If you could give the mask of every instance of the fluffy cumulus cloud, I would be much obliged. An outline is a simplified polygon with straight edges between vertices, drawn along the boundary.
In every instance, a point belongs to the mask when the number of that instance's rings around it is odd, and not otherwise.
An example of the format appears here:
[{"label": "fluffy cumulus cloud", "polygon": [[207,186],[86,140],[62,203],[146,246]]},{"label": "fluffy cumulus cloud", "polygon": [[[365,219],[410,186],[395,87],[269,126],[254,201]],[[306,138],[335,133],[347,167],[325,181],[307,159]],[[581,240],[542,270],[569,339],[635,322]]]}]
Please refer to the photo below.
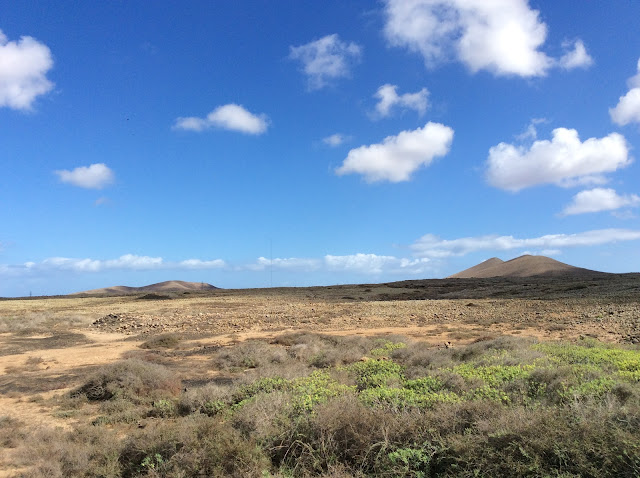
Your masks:
[{"label": "fluffy cumulus cloud", "polygon": [[239,132],[247,134],[258,135],[266,132],[269,125],[268,117],[264,114],[253,114],[240,105],[234,104],[227,104],[218,107],[207,115],[205,118],[193,117],[181,117],[177,118],[174,124],[174,129],[181,130],[187,130],[199,132],[211,128],[217,128]]},{"label": "fluffy cumulus cloud", "polygon": [[563,69],[586,68],[593,64],[593,59],[587,52],[585,45],[581,40],[576,40],[572,45],[568,42],[564,42],[563,46],[567,51],[559,60],[559,64]]},{"label": "fluffy cumulus cloud", "polygon": [[72,170],[57,170],[55,173],[61,182],[88,189],[101,189],[113,183],[115,176],[112,170],[103,163],[96,163],[89,166],[78,167]]},{"label": "fluffy cumulus cloud", "polygon": [[582,191],[574,196],[571,203],[564,208],[562,215],[573,215],[587,213],[616,210],[625,207],[637,207],[640,203],[640,196],[633,194],[621,196],[617,194],[614,189],[606,188],[594,188],[594,189]]},{"label": "fluffy cumulus cloud", "polygon": [[625,138],[616,132],[602,138],[590,138],[582,142],[576,129],[556,128],[552,133],[552,139],[536,141],[528,148],[505,143],[500,143],[489,150],[486,178],[491,185],[506,190],[515,191],[540,184],[551,183],[563,186],[569,186],[577,184],[602,183],[607,180],[601,175],[624,167],[630,164],[629,149]]},{"label": "fluffy cumulus cloud", "polygon": [[32,108],[33,103],[38,96],[45,94],[53,89],[54,84],[47,79],[46,75],[53,65],[53,58],[49,48],[30,36],[22,36],[19,41],[9,41],[5,34],[0,29],[0,107],[7,107],[20,110],[28,110]]},{"label": "fluffy cumulus cloud", "polygon": [[333,80],[349,76],[352,64],[361,57],[361,47],[354,43],[347,43],[342,41],[337,34],[332,34],[303,45],[290,47],[290,58],[301,62],[304,72],[308,79],[309,88],[313,90],[325,87]]},{"label": "fluffy cumulus cloud", "polygon": [[376,114],[381,117],[386,117],[390,115],[395,108],[408,109],[412,109],[416,111],[421,115],[426,112],[428,104],[427,98],[429,93],[427,89],[423,88],[417,92],[398,95],[396,85],[386,84],[378,88],[378,90],[373,96],[379,100],[376,106]]},{"label": "fluffy cumulus cloud", "polygon": [[386,0],[386,15],[385,34],[391,45],[405,47],[422,55],[428,66],[452,58],[459,60],[473,72],[486,70],[498,75],[515,75],[525,77],[544,76],[550,68],[558,65],[568,68],[586,65],[588,56],[583,43],[576,40],[573,50],[559,60],[553,59],[540,50],[547,38],[547,26],[540,20],[538,11],[530,8],[526,0]]},{"label": "fluffy cumulus cloud", "polygon": [[424,127],[411,131],[404,131],[395,136],[390,136],[384,139],[382,143],[359,147],[350,151],[343,163],[335,172],[339,175],[354,173],[362,174],[368,182],[385,181],[396,182],[407,181],[418,168],[429,165],[436,157],[444,156],[449,152],[454,133],[453,128],[437,123],[428,122]]},{"label": "fluffy cumulus cloud", "polygon": [[347,141],[350,138],[340,133],[336,133],[324,138],[323,138],[322,142],[327,145],[332,147],[336,147],[341,145]]},{"label": "fluffy cumulus cloud", "polygon": [[557,254],[561,248],[585,246],[594,246],[624,241],[640,240],[640,231],[624,229],[602,229],[573,234],[554,234],[531,238],[516,238],[512,236],[504,236],[492,235],[469,237],[447,240],[431,234],[426,234],[410,246],[416,257],[427,258],[445,258],[455,256],[463,256],[467,254],[483,250],[502,251],[516,249],[537,249],[554,250]]},{"label": "fluffy cumulus cloud", "polygon": [[620,97],[617,105],[609,110],[612,121],[617,124],[623,126],[633,122],[640,123],[640,59],[638,60],[637,69],[638,73],[627,81],[630,89],[624,96]]}]

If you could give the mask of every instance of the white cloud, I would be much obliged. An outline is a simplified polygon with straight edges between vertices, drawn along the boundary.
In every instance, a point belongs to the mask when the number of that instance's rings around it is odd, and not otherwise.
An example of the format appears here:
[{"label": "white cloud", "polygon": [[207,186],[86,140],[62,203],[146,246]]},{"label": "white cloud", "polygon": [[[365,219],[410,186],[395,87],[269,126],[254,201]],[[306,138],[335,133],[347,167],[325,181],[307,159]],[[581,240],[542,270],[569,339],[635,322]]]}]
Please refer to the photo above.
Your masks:
[{"label": "white cloud", "polygon": [[361,52],[361,47],[354,43],[346,43],[340,40],[338,34],[332,34],[300,46],[291,46],[289,58],[302,62],[304,73],[307,75],[310,89],[319,89],[325,87],[331,80],[349,76],[351,64],[360,58]]},{"label": "white cloud", "polygon": [[553,59],[540,50],[547,38],[547,26],[539,18],[539,12],[530,8],[526,0],[386,0],[386,15],[385,34],[389,42],[394,46],[406,47],[410,50],[421,54],[428,66],[453,58],[462,62],[474,73],[480,70],[486,70],[498,75],[513,75],[525,77],[544,76],[550,68],[558,65],[568,68],[586,65],[588,55],[583,43],[578,39],[573,50],[560,60]]},{"label": "white cloud", "polygon": [[610,115],[614,123],[623,126],[633,122],[640,123],[640,88],[633,88],[625,95],[620,98],[616,107],[609,110]]},{"label": "white cloud", "polygon": [[111,184],[114,180],[115,176],[112,170],[103,163],[96,163],[89,166],[78,167],[72,170],[59,170],[55,171],[61,182],[88,189],[101,189]]},{"label": "white cloud", "polygon": [[544,249],[540,251],[540,255],[547,256],[557,256],[562,254],[562,251],[558,249]]},{"label": "white cloud", "polygon": [[358,253],[350,255],[327,255],[321,258],[268,258],[260,257],[253,263],[232,267],[222,259],[209,260],[189,259],[178,262],[169,262],[160,257],[139,256],[128,254],[115,259],[107,260],[55,257],[45,259],[40,262],[28,262],[18,265],[0,264],[0,277],[17,277],[28,274],[41,274],[61,272],[86,273],[97,273],[110,270],[142,271],[147,270],[188,270],[227,269],[233,271],[249,271],[260,272],[272,269],[292,273],[304,273],[317,272],[334,273],[338,272],[374,276],[385,274],[397,275],[420,274],[433,271],[430,258],[402,258],[373,254]]},{"label": "white cloud", "polygon": [[571,203],[564,208],[562,215],[571,215],[604,211],[610,211],[626,207],[634,207],[640,205],[640,196],[634,194],[623,196],[618,195],[614,189],[594,188],[594,189],[582,191],[574,196]]},{"label": "white cloud", "polygon": [[40,262],[27,262],[18,266],[5,266],[13,272],[45,272],[68,271],[80,273],[92,273],[110,270],[125,270],[138,271],[162,269],[167,270],[217,269],[223,268],[227,266],[226,262],[219,259],[211,260],[189,259],[178,262],[169,262],[160,257],[141,256],[132,254],[126,254],[114,259],[102,260],[98,259],[57,257],[46,258]]},{"label": "white cloud", "polygon": [[49,48],[30,36],[22,36],[18,42],[8,40],[5,34],[0,29],[0,107],[6,106],[13,109],[24,110],[29,110],[37,97],[47,93],[53,89],[54,84],[47,79],[46,75],[53,65],[53,59]]},{"label": "white cloud", "polygon": [[411,131],[404,131],[395,136],[387,136],[382,143],[359,147],[350,151],[343,163],[335,172],[339,175],[354,173],[362,174],[368,182],[383,181],[397,182],[409,180],[413,172],[422,166],[427,166],[437,157],[446,155],[449,151],[453,139],[454,129],[438,123],[428,122],[424,127]]},{"label": "white cloud", "polygon": [[192,259],[188,259],[178,263],[178,268],[191,269],[213,269],[222,268],[226,266],[226,262],[220,259],[210,260]]},{"label": "white cloud", "polygon": [[367,254],[359,253],[353,255],[339,256],[327,255],[324,259],[329,270],[340,271],[347,271],[371,274],[380,274],[384,266],[391,262],[397,261],[396,257],[388,256],[381,256],[373,254]]},{"label": "white cloud", "polygon": [[101,261],[104,265],[104,268],[111,269],[129,269],[140,270],[157,268],[163,265],[163,259],[159,257],[139,256],[131,254],[127,254],[116,259]]},{"label": "white cloud", "polygon": [[219,128],[249,134],[258,135],[263,133],[267,130],[269,123],[268,117],[263,114],[256,115],[250,112],[240,105],[234,104],[227,104],[218,107],[208,114],[206,118],[190,117],[181,117],[177,118],[174,124],[174,129],[197,131],[198,132],[211,128]]},{"label": "white cloud", "polygon": [[552,133],[552,140],[535,141],[529,149],[505,143],[501,143],[491,148],[487,162],[487,180],[491,185],[505,190],[516,191],[539,184],[551,183],[563,186],[604,182],[603,173],[612,172],[631,163],[628,147],[624,137],[616,132],[600,139],[590,138],[581,143],[576,129],[556,128]]},{"label": "white cloud", "polygon": [[356,273],[368,275],[378,275],[386,272],[391,273],[407,273],[416,274],[424,272],[427,268],[426,264],[430,262],[429,258],[413,259],[399,258],[392,256],[384,256],[373,254],[356,253],[358,254],[340,256],[326,255],[324,259],[325,266],[331,271],[339,271]]},{"label": "white cloud", "polygon": [[536,125],[541,123],[545,123],[548,121],[544,118],[533,118],[528,125],[525,131],[515,136],[517,140],[522,141],[533,140],[537,139],[537,130]]},{"label": "white cloud", "polygon": [[379,275],[384,273],[395,274],[417,274],[425,271],[431,266],[429,258],[400,258],[373,254],[358,253],[350,255],[326,255],[322,259],[312,258],[275,258],[271,260],[263,257],[258,258],[255,263],[249,264],[239,268],[243,270],[262,271],[271,269],[304,272],[326,271],[331,272],[343,272],[367,275]]},{"label": "white cloud", "polygon": [[[573,44],[573,49],[568,51],[559,60],[559,64],[563,69],[586,68],[593,64],[593,59],[587,52],[583,42],[580,40],[576,40]],[[571,43],[564,43],[563,45],[567,50],[571,45]]]},{"label": "white cloud", "polygon": [[472,71],[487,70],[499,75],[515,75],[527,77],[544,75],[553,62],[547,55],[537,50],[545,41],[548,27],[538,19],[538,11],[530,9],[526,0],[411,0],[387,0],[385,34],[393,45],[406,47],[422,54],[427,64],[432,64],[454,55]]},{"label": "white cloud", "polygon": [[386,117],[390,115],[395,106],[407,109],[413,109],[422,115],[426,112],[428,105],[427,99],[429,94],[428,90],[424,88],[414,93],[406,93],[402,95],[397,95],[397,85],[386,84],[378,88],[374,95],[379,101],[376,106],[376,112],[381,117]]},{"label": "white cloud", "polygon": [[627,85],[631,88],[640,88],[640,58],[637,63],[637,74],[627,80]]},{"label": "white cloud", "polygon": [[175,129],[195,131],[199,132],[213,126],[206,119],[195,117],[180,117],[175,120],[173,128]]},{"label": "white cloud", "polygon": [[537,237],[520,239],[509,236],[490,235],[446,240],[432,234],[428,234],[422,237],[410,246],[416,257],[435,258],[445,258],[455,256],[463,256],[470,253],[485,250],[502,251],[516,249],[539,248],[556,250],[568,247],[593,246],[625,241],[640,240],[640,231],[623,229],[602,229],[573,234],[556,234]]},{"label": "white cloud", "polygon": [[39,263],[31,262],[25,263],[24,266],[30,270],[46,270],[63,271],[86,272],[98,272],[104,270],[144,270],[155,269],[163,266],[163,260],[159,257],[139,256],[130,254],[127,254],[115,259],[108,260],[84,259],[59,257],[48,258]]},{"label": "white cloud", "polygon": [[630,89],[625,95],[620,97],[617,106],[609,109],[609,113],[613,122],[619,125],[623,126],[633,122],[640,123],[640,59],[638,60],[637,69],[638,73],[627,81]]},{"label": "white cloud", "polygon": [[299,258],[278,258],[268,259],[264,257],[259,257],[255,263],[246,265],[240,268],[256,271],[266,270],[272,268],[276,269],[310,271],[317,270],[320,266],[321,262],[317,259]]},{"label": "white cloud", "polygon": [[350,138],[342,134],[337,133],[324,138],[322,139],[323,143],[332,147],[336,147],[341,145],[349,139]]}]

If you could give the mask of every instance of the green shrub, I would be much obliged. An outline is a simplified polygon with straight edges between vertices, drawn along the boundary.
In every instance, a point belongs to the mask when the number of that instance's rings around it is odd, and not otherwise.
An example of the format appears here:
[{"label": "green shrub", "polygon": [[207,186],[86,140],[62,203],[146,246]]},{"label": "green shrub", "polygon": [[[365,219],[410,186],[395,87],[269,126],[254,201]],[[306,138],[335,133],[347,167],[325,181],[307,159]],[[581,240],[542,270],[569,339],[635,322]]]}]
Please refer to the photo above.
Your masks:
[{"label": "green shrub", "polygon": [[[345,362],[347,354],[335,350],[349,340],[309,334],[285,336],[286,343],[269,346],[255,342],[237,349],[230,347],[216,359],[231,372],[240,371],[241,350],[256,358],[256,370],[242,370],[227,385],[194,386],[178,397],[175,377],[163,366],[133,361],[119,362],[95,375],[74,393],[100,401],[100,416],[91,429],[23,434],[19,440],[37,461],[27,476],[182,477],[203,476],[356,477],[589,476],[640,476],[640,383],[633,379],[637,369],[637,351],[588,341],[575,344],[535,344],[531,341],[500,337],[447,351],[411,343],[402,348],[397,341],[354,340],[355,351],[392,358]],[[15,430],[15,423],[0,418],[0,424]],[[86,403],[78,399],[77,413]],[[285,354],[283,363],[272,360]],[[130,425],[136,419],[142,428]],[[322,370],[310,371],[309,364]],[[141,419],[148,414],[158,419]]]},{"label": "green shrub", "polygon": [[425,443],[423,446],[417,447],[414,443],[413,447],[401,448],[389,453],[388,456],[394,475],[399,476],[421,478],[427,478],[430,474],[430,464],[435,450],[429,449],[429,445]]},{"label": "green shrub", "polygon": [[377,387],[361,391],[358,396],[362,402],[370,406],[380,405],[388,407],[395,410],[401,410],[414,407],[419,408],[426,408],[432,406],[437,403],[448,403],[460,401],[460,396],[452,392],[443,391],[433,392],[420,391],[404,388],[395,388]]},{"label": "green shrub", "polygon": [[149,412],[149,416],[156,417],[165,418],[169,418],[175,416],[176,412],[176,405],[173,401],[165,399],[161,399],[153,402],[152,406],[152,410]]},{"label": "green shrub", "polygon": [[120,459],[123,477],[132,477],[141,475],[171,477],[234,477],[261,476],[270,469],[270,462],[257,445],[250,439],[244,438],[227,423],[201,415],[151,425],[145,429],[136,433],[123,443]]},{"label": "green shrub", "polygon": [[371,350],[370,353],[373,357],[377,357],[388,356],[392,354],[396,350],[406,348],[406,344],[402,342],[383,341],[381,345]]},{"label": "green shrub", "polygon": [[640,376],[640,351],[620,348],[607,345],[594,341],[584,341],[582,345],[564,344],[554,344],[548,343],[535,345],[535,349],[544,352],[553,360],[559,363],[575,365],[591,365],[606,370],[618,372],[627,380],[636,381]]},{"label": "green shrub", "polygon": [[404,377],[403,373],[404,369],[401,365],[389,360],[368,360],[363,362],[358,362],[351,365],[346,369],[355,374],[357,387],[360,390],[376,387],[388,386],[392,383],[398,383],[402,381]]}]

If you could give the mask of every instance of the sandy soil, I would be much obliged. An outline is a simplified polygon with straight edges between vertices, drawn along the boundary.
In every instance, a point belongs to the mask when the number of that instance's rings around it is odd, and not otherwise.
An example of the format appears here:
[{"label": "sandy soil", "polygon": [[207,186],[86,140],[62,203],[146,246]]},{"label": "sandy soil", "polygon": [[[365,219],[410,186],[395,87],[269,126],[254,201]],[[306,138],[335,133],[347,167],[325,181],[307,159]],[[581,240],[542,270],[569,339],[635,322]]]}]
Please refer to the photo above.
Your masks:
[{"label": "sandy soil", "polygon": [[[0,301],[0,415],[16,418],[30,426],[73,426],[73,419],[57,414],[50,398],[64,394],[81,383],[83,378],[97,367],[137,354],[145,354],[139,344],[156,334],[177,333],[183,338],[178,355],[168,358],[191,379],[214,374],[207,365],[207,356],[199,351],[252,339],[271,339],[286,332],[303,330],[340,335],[402,335],[438,347],[450,341],[455,347],[486,336],[513,335],[535,337],[542,340],[571,340],[585,335],[612,342],[634,342],[640,335],[640,303],[637,297],[611,303],[607,298],[567,298],[555,300],[511,299],[394,300],[379,301],[324,298],[307,290],[296,290],[275,296],[272,292],[224,293],[167,300],[140,300],[136,297],[102,298],[74,298]],[[0,450],[0,477],[15,474],[8,464],[11,450]]]}]

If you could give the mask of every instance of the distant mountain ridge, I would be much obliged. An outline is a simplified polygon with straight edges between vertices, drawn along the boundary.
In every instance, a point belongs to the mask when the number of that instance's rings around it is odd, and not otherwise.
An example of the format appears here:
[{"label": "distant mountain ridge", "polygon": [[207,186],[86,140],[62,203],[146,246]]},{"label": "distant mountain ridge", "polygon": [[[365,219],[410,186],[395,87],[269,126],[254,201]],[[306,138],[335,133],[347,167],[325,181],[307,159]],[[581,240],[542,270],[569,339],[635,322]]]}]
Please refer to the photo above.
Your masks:
[{"label": "distant mountain ridge", "polygon": [[589,276],[605,274],[605,273],[577,267],[543,256],[524,255],[508,261],[504,261],[495,257],[462,271],[448,277],[449,278],[480,278],[503,277],[514,277],[555,276]]},{"label": "distant mountain ridge", "polygon": [[77,295],[81,294],[94,295],[127,295],[141,293],[191,292],[198,291],[206,291],[215,290],[219,288],[207,283],[171,280],[139,287],[119,286],[115,286],[104,288],[90,290],[74,293],[69,295]]}]

